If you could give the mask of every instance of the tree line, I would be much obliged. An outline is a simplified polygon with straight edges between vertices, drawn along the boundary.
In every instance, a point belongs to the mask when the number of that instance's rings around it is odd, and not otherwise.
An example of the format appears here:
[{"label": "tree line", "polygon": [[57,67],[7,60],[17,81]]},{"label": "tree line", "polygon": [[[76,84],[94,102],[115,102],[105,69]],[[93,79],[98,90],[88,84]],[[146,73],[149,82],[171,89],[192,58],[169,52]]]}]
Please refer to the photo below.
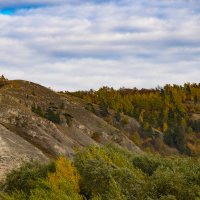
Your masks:
[{"label": "tree line", "polygon": [[[91,103],[100,105],[102,111],[106,116],[108,108],[113,109],[119,117],[119,113],[123,113],[137,119],[140,123],[142,125],[143,133],[151,134],[153,128],[163,132],[164,134],[164,142],[170,146],[177,148],[181,152],[190,155],[194,154],[200,150],[199,146],[200,144],[200,134],[199,136],[200,128],[200,84],[194,84],[187,83],[182,86],[176,85],[172,85],[166,84],[163,88],[159,87],[155,89],[140,89],[135,88],[131,89],[123,88],[117,90],[107,87],[103,87],[96,91],[92,90],[88,91],[80,91],[69,93],[70,94],[82,98]],[[193,117],[193,114],[196,114],[197,118]],[[190,144],[187,142],[190,141]]]}]

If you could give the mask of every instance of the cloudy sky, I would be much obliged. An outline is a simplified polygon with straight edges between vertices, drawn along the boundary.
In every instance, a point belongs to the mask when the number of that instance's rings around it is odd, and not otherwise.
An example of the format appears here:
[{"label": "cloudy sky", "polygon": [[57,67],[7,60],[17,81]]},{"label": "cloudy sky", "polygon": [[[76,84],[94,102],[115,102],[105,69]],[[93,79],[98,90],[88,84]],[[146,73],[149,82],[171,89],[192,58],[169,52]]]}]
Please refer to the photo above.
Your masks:
[{"label": "cloudy sky", "polygon": [[117,88],[124,86],[129,87],[150,88],[169,83],[183,84],[185,82],[200,82],[200,0],[0,0],[0,74],[3,74],[10,79],[24,79],[39,83],[57,90],[69,90],[69,91],[90,89],[91,88],[96,89],[102,86],[110,86]]}]

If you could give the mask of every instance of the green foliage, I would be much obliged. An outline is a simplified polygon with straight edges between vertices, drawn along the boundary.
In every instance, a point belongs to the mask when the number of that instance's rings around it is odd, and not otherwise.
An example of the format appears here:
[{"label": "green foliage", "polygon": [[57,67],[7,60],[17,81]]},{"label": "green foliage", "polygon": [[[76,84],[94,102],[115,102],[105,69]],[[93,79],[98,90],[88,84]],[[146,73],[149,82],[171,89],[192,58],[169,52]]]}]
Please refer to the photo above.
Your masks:
[{"label": "green foliage", "polygon": [[19,191],[15,191],[14,193],[13,191],[11,195],[4,193],[0,195],[0,198],[1,196],[3,200],[26,200],[26,196],[25,193]]},{"label": "green foliage", "polygon": [[55,123],[59,124],[61,121],[59,113],[54,111],[53,109],[57,109],[57,107],[52,107],[52,106],[48,108],[49,109],[45,112],[39,105],[37,106],[34,104],[32,107],[32,112],[33,112],[40,116],[41,117],[45,118]]},{"label": "green foliage", "polygon": [[4,191],[10,194],[11,193],[16,190],[21,191],[27,194],[29,194],[31,189],[32,190],[35,186],[35,181],[42,178],[46,178],[49,172],[51,172],[55,171],[55,167],[54,163],[49,163],[48,165],[44,165],[34,161],[35,162],[25,163],[18,169],[14,170],[7,176],[6,181],[4,185]]},{"label": "green foliage", "polygon": [[168,169],[161,167],[153,174],[153,175],[151,178],[151,184],[153,188],[155,196],[154,197],[154,198],[158,198],[164,195],[164,196],[171,195],[175,196],[177,199],[186,200],[191,199],[191,200],[196,198],[198,194],[199,188],[200,190],[199,186],[195,185],[189,185],[187,181],[184,179],[184,175],[181,171],[172,169]]},{"label": "green foliage", "polygon": [[53,165],[41,165],[33,163],[24,164],[21,168],[10,173],[4,185],[4,191],[1,195],[2,200],[78,200],[82,200],[86,199],[97,200],[181,200],[196,200],[200,199],[200,159],[196,159],[183,157],[169,157],[163,158],[159,156],[146,155],[138,155],[114,145],[110,144],[104,147],[90,146],[76,153],[75,157],[73,162],[63,157],[58,158]]},{"label": "green foliage", "polygon": [[45,117],[45,114],[40,106],[36,106],[35,103],[32,107],[32,112],[33,112],[42,117]]},{"label": "green foliage", "polygon": [[122,120],[122,124],[125,125],[127,125],[129,123],[129,119],[126,117],[125,116]]},{"label": "green foliage", "polygon": [[75,191],[74,190],[70,182],[66,180],[62,180],[59,184],[59,188],[58,190],[54,190],[51,186],[51,185],[48,181],[40,183],[37,188],[32,191],[31,192],[31,196],[30,194],[29,200],[80,200],[82,199],[80,195]]},{"label": "green foliage", "polygon": [[52,109],[48,109],[45,115],[45,119],[46,118],[51,121],[58,124],[61,122],[60,118],[59,113],[56,112],[56,114]]},{"label": "green foliage", "polygon": [[137,168],[141,169],[142,171],[150,176],[155,172],[157,168],[161,165],[161,161],[159,159],[152,156],[149,156],[145,155],[143,156],[135,156],[133,159],[133,165]]},{"label": "green foliage", "polygon": [[100,113],[103,117],[107,117],[109,114],[108,110],[108,106],[105,102],[101,102],[100,105]]},{"label": "green foliage", "polygon": [[140,136],[138,132],[136,131],[135,131],[132,136],[132,139],[134,143],[138,146],[140,146]]},{"label": "green foliage", "polygon": [[164,139],[166,143],[170,146],[175,147],[182,152],[188,153],[186,147],[186,138],[185,138],[186,136],[184,131],[182,127],[180,126],[175,126],[174,128],[166,132],[165,136],[164,134]]},{"label": "green foliage", "polygon": [[121,115],[119,111],[118,110],[115,114],[115,118],[117,122],[120,122],[121,120]]},{"label": "green foliage", "polygon": [[109,145],[105,148],[93,147],[86,148],[84,152],[78,153],[75,158],[75,164],[81,176],[81,188],[82,192],[87,196],[98,195],[104,200],[111,199],[135,199],[135,197],[142,195],[141,186],[141,182],[144,178],[143,174],[138,170],[134,168],[129,160],[130,154],[124,150]]},{"label": "green foliage", "polygon": [[32,163],[27,163],[17,170],[12,171],[8,176],[5,184],[4,193],[0,194],[3,200],[37,200],[51,200],[49,199],[58,200],[82,200],[82,198],[79,194],[79,175],[76,169],[71,162],[62,157],[60,157],[55,163],[51,163],[47,165],[42,165],[36,162]]},{"label": "green foliage", "polygon": [[190,120],[189,122],[190,128],[193,128],[191,129],[195,132],[200,132],[200,120],[196,120],[194,121]]},{"label": "green foliage", "polygon": [[176,197],[173,195],[164,195],[166,196],[162,196],[161,195],[160,200],[176,200]]}]

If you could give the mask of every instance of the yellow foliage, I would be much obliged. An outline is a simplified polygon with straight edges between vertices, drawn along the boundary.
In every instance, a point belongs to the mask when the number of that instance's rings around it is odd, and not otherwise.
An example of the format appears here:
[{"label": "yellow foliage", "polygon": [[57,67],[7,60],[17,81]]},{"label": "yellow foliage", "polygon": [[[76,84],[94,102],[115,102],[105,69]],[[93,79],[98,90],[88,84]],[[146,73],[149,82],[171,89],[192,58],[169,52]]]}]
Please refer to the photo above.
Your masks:
[{"label": "yellow foliage", "polygon": [[52,186],[53,189],[55,190],[59,189],[59,184],[63,181],[69,181],[71,184],[74,190],[78,192],[80,191],[79,185],[79,181],[80,177],[74,165],[71,161],[66,159],[63,157],[59,157],[56,162],[56,171],[55,173],[49,174],[49,181]]},{"label": "yellow foliage", "polygon": [[86,150],[84,153],[85,153],[84,155],[85,159],[89,160],[90,159],[96,158],[105,160],[107,163],[111,163],[112,162],[107,154],[107,151],[106,153],[105,149],[99,147],[93,146],[92,146],[87,149]]},{"label": "yellow foliage", "polygon": [[168,129],[168,125],[167,122],[164,122],[163,125],[163,130],[165,133]]},{"label": "yellow foliage", "polygon": [[140,145],[141,144],[140,139],[139,133],[137,131],[135,132],[134,133],[132,137],[133,141],[136,145]]},{"label": "yellow foliage", "polygon": [[145,111],[143,108],[139,116],[139,122],[142,123],[145,121],[142,119],[144,119],[144,115]]}]

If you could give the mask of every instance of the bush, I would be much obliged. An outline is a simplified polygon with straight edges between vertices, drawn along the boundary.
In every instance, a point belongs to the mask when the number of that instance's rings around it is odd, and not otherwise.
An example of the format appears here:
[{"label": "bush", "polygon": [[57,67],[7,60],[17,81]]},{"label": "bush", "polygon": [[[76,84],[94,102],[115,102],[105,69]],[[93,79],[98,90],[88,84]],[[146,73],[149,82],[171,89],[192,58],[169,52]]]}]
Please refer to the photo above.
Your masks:
[{"label": "bush", "polygon": [[160,160],[156,158],[152,158],[151,156],[137,156],[133,158],[133,165],[138,168],[142,170],[142,171],[150,176],[152,175],[157,168],[161,165],[161,161]]},{"label": "bush", "polygon": [[146,195],[142,189],[143,184],[145,184],[144,178],[145,178],[141,172],[133,167],[131,163],[131,157],[127,151],[117,147],[113,145],[109,145],[104,148],[96,147],[91,146],[87,148],[82,152],[78,153],[75,158],[75,165],[80,173],[81,179],[81,191],[85,196],[90,197],[100,195],[102,200],[113,199],[127,199],[133,200]]},{"label": "bush", "polygon": [[195,200],[198,194],[198,192],[200,188],[196,185],[192,185],[188,184],[188,183],[184,177],[184,175],[181,171],[173,169],[168,169],[161,167],[154,173],[154,174],[151,178],[151,186],[153,189],[152,195],[153,194],[155,194],[155,196],[152,196],[156,199],[159,198],[163,196],[167,196],[172,195],[177,199],[182,200]]},{"label": "bush", "polygon": [[45,117],[45,115],[41,107],[40,106],[36,106],[35,103],[32,107],[32,112],[33,112],[40,116],[41,117]]},{"label": "bush", "polygon": [[59,113],[55,113],[53,110],[49,109],[48,108],[46,115],[45,113],[45,118],[46,118],[51,121],[58,124],[61,122],[60,118]]},{"label": "bush", "polygon": [[35,182],[40,179],[45,178],[46,178],[49,172],[54,172],[55,170],[55,165],[53,162],[46,165],[45,164],[41,164],[38,162],[34,161],[31,163],[25,163],[18,169],[14,170],[9,174],[8,175],[4,184],[4,191],[9,194],[10,194],[16,191],[21,191],[29,195],[31,190],[35,187]]}]

